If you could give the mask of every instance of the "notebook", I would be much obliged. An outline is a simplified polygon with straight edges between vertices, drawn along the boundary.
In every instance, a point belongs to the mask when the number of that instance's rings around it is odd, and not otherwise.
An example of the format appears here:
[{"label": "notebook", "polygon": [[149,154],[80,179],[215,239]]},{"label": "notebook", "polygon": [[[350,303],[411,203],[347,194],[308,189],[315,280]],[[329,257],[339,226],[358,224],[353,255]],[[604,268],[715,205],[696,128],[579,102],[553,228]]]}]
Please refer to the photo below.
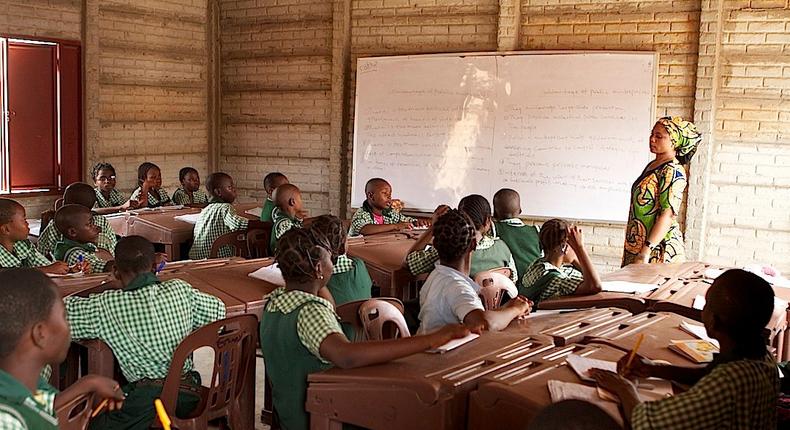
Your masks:
[{"label": "notebook", "polygon": [[265,281],[278,286],[284,287],[285,283],[284,279],[277,263],[273,263],[273,264],[263,267],[255,271],[248,274],[248,276]]},{"label": "notebook", "polygon": [[703,340],[671,340],[670,342],[669,349],[685,357],[690,359],[696,363],[707,363],[713,361],[713,354],[719,352],[719,348],[710,342]]},{"label": "notebook", "polygon": [[452,340],[436,348],[430,349],[425,352],[430,353],[436,353],[441,354],[449,351],[459,347],[467,343],[472,341],[480,336],[479,334],[475,333],[471,333],[466,336],[462,338]]},{"label": "notebook", "polygon": [[176,219],[193,225],[197,223],[200,217],[201,213],[196,213],[194,214],[188,214],[175,216],[174,219]]},{"label": "notebook", "polygon": [[618,404],[612,401],[604,400],[599,396],[597,388],[574,383],[565,382],[556,380],[549,380],[547,385],[551,398],[553,404],[564,400],[573,399],[586,401],[594,404],[604,410],[622,426],[623,422],[623,418],[619,411]]},{"label": "notebook", "polygon": [[567,363],[582,380],[590,382],[594,382],[594,379],[589,376],[589,371],[592,369],[602,369],[611,371],[617,373],[617,363],[612,361],[608,361],[584,357],[576,354],[570,354],[566,359]]},{"label": "notebook", "polygon": [[707,332],[704,326],[693,324],[683,321],[679,326],[680,329],[698,338],[698,339],[707,341],[718,347],[720,342],[708,336]]},{"label": "notebook", "polygon": [[601,283],[602,291],[634,294],[644,294],[656,290],[659,286],[655,284],[649,284],[621,281],[605,281]]},{"label": "notebook", "polygon": [[252,208],[245,211],[246,214],[260,218],[262,211],[262,207],[254,207],[256,208]]}]

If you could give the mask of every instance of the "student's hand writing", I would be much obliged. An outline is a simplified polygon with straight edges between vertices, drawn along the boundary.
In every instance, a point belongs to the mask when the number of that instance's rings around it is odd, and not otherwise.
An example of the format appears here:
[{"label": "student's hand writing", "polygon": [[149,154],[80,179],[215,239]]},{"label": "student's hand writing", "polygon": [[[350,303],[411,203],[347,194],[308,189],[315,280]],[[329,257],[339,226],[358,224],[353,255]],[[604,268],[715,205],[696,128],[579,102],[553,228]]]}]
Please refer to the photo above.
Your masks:
[{"label": "student's hand writing", "polygon": [[440,346],[446,343],[451,340],[466,337],[471,331],[465,326],[461,324],[448,324],[435,333],[436,341],[431,343],[431,348],[435,348]]},{"label": "student's hand writing", "polygon": [[627,369],[626,367],[631,353],[626,353],[617,363],[617,369],[619,374],[626,378],[632,379],[638,377],[648,377],[652,376],[652,372],[655,365],[652,361],[645,358],[638,354],[634,357]]},{"label": "student's hand writing", "polygon": [[431,225],[435,224],[437,220],[449,210],[450,210],[450,207],[446,205],[439,205],[435,210],[433,213],[431,220]]},{"label": "student's hand writing", "polygon": [[568,238],[568,244],[574,251],[578,252],[583,249],[583,240],[582,231],[579,227],[575,225],[570,225],[567,230]]},{"label": "student's hand writing", "polygon": [[168,263],[168,258],[167,254],[159,252],[158,251],[155,255],[155,265],[158,269],[163,263]]},{"label": "student's hand writing", "polygon": [[60,261],[55,261],[55,262],[47,266],[42,267],[41,269],[44,273],[48,273],[62,275],[69,273],[69,267],[67,263]]},{"label": "student's hand writing", "polygon": [[601,387],[616,394],[620,397],[627,392],[635,392],[636,388],[632,382],[616,373],[607,370],[599,369],[590,369],[589,374],[597,383]]},{"label": "student's hand writing", "polygon": [[125,397],[124,393],[121,389],[119,383],[112,379],[106,377],[95,375],[87,375],[81,379],[87,379],[88,389],[96,394],[101,399],[106,399],[110,400],[107,404],[108,410],[119,410],[122,406]]}]

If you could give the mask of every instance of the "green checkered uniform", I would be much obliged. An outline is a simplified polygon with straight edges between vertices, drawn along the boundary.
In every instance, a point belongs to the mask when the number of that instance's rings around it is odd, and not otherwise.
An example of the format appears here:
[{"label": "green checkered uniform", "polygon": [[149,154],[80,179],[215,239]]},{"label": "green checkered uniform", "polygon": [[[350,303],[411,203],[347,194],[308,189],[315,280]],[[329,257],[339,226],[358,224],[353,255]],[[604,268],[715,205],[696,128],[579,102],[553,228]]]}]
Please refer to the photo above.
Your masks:
[{"label": "green checkered uniform", "polygon": [[208,197],[203,191],[199,190],[194,191],[191,197],[183,187],[179,187],[174,193],[172,197],[172,203],[180,205],[203,204],[207,204],[209,201]]},{"label": "green checkered uniform", "polygon": [[[415,276],[431,272],[439,260],[438,252],[432,247],[425,248],[427,249],[414,251],[408,254],[406,258],[407,269]],[[495,239],[488,236],[483,236],[472,255],[472,265],[475,265],[475,256],[477,252],[480,259],[479,251],[485,251],[497,246],[502,246],[497,244],[500,239]],[[511,254],[507,259],[503,259],[501,264],[497,263],[486,268],[481,268],[481,270],[487,270],[502,267],[508,267],[511,271],[511,279],[515,283],[518,279],[518,272]]]},{"label": "green checkered uniform", "polygon": [[93,208],[102,208],[115,207],[123,205],[127,201],[121,192],[114,188],[110,192],[109,198],[106,198],[98,187],[94,188],[97,197],[97,201]]},{"label": "green checkered uniform", "polygon": [[47,266],[53,263],[45,255],[41,254],[29,240],[25,239],[20,241],[15,242],[11,253],[5,247],[0,245],[0,267],[5,268],[17,268],[22,267],[33,268]]},{"label": "green checkered uniform", "polygon": [[[166,206],[171,204],[171,200],[167,191],[162,188],[155,190],[148,190],[148,202],[147,206],[150,208],[153,208],[161,206]],[[131,200],[140,201],[141,189],[139,186],[138,188],[134,190],[130,198]]]},{"label": "green checkered uniform", "polygon": [[[114,231],[105,217],[95,213],[92,217],[93,222],[100,230],[97,240],[96,246],[109,252],[113,256],[116,244],[117,246],[117,238]],[[46,254],[52,254],[56,245],[59,241],[63,240],[64,236],[56,227],[54,220],[51,220],[49,224],[41,231],[37,245],[39,252]]]},{"label": "green checkered uniform", "polygon": [[583,273],[571,265],[565,265],[561,267],[556,267],[544,258],[540,258],[531,265],[524,274],[520,288],[520,293],[536,303],[545,300],[561,296],[573,295],[578,287],[583,281]]},{"label": "green checkered uniform", "polygon": [[308,374],[330,367],[330,363],[320,355],[320,346],[324,339],[335,333],[342,333],[338,318],[331,303],[310,293],[296,290],[288,291],[284,288],[279,288],[270,295],[260,322],[261,348],[266,361],[267,373],[271,379],[274,406],[283,428],[291,430],[307,430],[309,419],[305,407]]},{"label": "green checkered uniform", "polygon": [[[337,306],[353,301],[367,299],[371,298],[373,282],[363,261],[358,258],[349,258],[346,254],[341,254],[334,265],[332,275],[327,286]],[[341,324],[344,333],[348,339],[356,339],[356,334],[353,327],[348,323]]]},{"label": "green checkered uniform", "polygon": [[66,262],[68,265],[72,266],[86,260],[90,265],[90,273],[100,273],[105,271],[107,262],[96,255],[97,247],[91,243],[79,243],[69,239],[64,238],[57,243],[53,251],[53,255],[55,259]]},{"label": "green checkered uniform", "polygon": [[[351,220],[351,224],[349,230],[349,236],[355,236],[361,234],[361,229],[368,224],[376,224],[370,207],[366,200],[361,208],[356,211]],[[382,210],[383,222],[385,224],[395,224],[403,222],[413,222],[417,219],[406,216],[397,211],[389,209]]]},{"label": "green checkered uniform", "polygon": [[260,220],[264,222],[273,222],[273,211],[275,210],[276,206],[272,200],[267,197],[264,202],[260,216]]},{"label": "green checkered uniform", "polygon": [[[147,429],[154,417],[152,402],[161,390],[161,380],[167,376],[174,352],[183,339],[197,329],[225,317],[225,305],[220,299],[195,289],[189,284],[178,278],[160,282],[153,273],[147,272],[139,275],[123,289],[106,291],[86,298],[72,296],[64,299],[73,339],[100,339],[109,345],[118,361],[123,375],[131,383],[123,388],[127,398],[121,411],[102,414],[101,418],[91,422],[91,428],[122,429]],[[181,415],[196,405],[197,399],[182,392],[176,414]],[[200,378],[193,377],[192,360],[188,359],[183,367],[184,383],[194,387]]]},{"label": "green checkered uniform", "polygon": [[28,388],[5,371],[0,370],[0,430],[54,430],[58,428],[58,424],[54,409],[54,402],[57,390],[40,377],[36,393],[31,393]]},{"label": "green checkered uniform", "polygon": [[[194,239],[192,247],[189,253],[189,259],[204,259],[209,257],[212,245],[217,238],[224,234],[235,231],[244,230],[248,228],[248,219],[237,214],[234,207],[228,203],[211,203],[202,210],[199,218],[194,228]],[[231,247],[224,247],[219,250],[218,257],[231,257],[233,254]]]},{"label": "green checkered uniform", "polygon": [[294,218],[290,218],[286,213],[275,207],[272,214],[273,222],[272,232],[270,240],[270,250],[273,254],[277,248],[277,241],[288,231],[294,228],[301,228],[303,224],[302,220]]},{"label": "green checkered uniform", "polygon": [[779,380],[776,364],[771,355],[767,354],[763,360],[746,359],[734,360],[715,365],[708,375],[701,379],[687,391],[669,398],[656,401],[641,403],[634,408],[631,420],[632,430],[661,429],[684,430],[724,430],[777,429],[777,400],[779,388]]}]

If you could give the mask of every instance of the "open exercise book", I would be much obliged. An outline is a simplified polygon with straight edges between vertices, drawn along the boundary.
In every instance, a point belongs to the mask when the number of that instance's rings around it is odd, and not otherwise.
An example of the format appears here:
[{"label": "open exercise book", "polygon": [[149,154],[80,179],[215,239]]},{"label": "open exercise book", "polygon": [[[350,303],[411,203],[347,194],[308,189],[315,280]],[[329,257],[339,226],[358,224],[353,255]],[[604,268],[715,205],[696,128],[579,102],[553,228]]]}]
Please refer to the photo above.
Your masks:
[{"label": "open exercise book", "polygon": [[248,274],[248,276],[265,281],[278,286],[284,287],[285,283],[284,279],[277,263],[273,263]]}]

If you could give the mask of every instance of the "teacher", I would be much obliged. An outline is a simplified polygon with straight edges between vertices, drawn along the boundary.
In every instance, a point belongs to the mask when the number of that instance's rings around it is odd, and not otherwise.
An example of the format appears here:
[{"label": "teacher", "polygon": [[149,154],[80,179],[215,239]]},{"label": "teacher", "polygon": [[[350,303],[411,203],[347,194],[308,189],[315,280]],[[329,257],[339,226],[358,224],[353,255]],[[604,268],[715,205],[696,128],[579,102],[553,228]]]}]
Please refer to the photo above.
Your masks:
[{"label": "teacher", "polygon": [[622,266],[637,263],[664,263],[681,262],[685,260],[683,236],[677,220],[687,182],[684,165],[688,164],[693,156],[701,139],[701,135],[694,124],[679,117],[662,117],[654,126],[649,141],[650,150],[655,156],[632,186],[629,213],[629,220],[627,225]]}]

